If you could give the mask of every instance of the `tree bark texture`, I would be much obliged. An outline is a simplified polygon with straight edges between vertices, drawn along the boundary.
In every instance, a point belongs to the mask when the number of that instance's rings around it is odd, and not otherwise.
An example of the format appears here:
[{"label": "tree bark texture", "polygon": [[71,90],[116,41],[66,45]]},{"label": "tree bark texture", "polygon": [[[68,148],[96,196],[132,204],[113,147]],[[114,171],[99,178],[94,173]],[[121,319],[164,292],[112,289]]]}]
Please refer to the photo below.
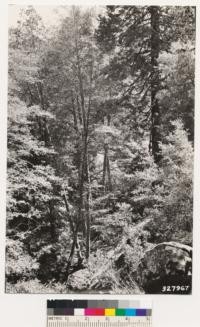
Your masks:
[{"label": "tree bark texture", "polygon": [[161,112],[160,114],[160,109],[159,102],[157,96],[160,89],[160,85],[159,68],[158,60],[160,48],[159,25],[159,6],[151,6],[149,10],[151,17],[151,123],[150,148],[155,162],[158,164],[161,158],[161,152],[159,144],[161,140],[161,136],[160,129],[161,129],[160,122],[161,124],[160,118]]}]

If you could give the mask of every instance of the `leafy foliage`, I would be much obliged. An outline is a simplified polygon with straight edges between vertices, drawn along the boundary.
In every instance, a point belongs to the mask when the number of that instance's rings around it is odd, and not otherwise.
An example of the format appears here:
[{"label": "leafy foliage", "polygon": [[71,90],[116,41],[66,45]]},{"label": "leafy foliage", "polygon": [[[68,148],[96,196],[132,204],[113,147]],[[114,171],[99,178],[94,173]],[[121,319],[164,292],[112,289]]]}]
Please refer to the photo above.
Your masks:
[{"label": "leafy foliage", "polygon": [[[137,268],[146,252],[159,242],[174,241],[192,245],[192,189],[193,155],[194,93],[194,15],[192,7],[162,7],[108,6],[98,20],[93,10],[71,7],[61,19],[57,27],[46,29],[35,8],[29,6],[22,10],[18,25],[9,30],[8,153],[7,217],[7,291],[11,293],[48,292],[56,293],[79,292],[140,293],[145,291],[137,284],[135,276]],[[154,18],[159,32],[159,38],[155,36],[152,26]],[[152,149],[152,142],[158,143],[159,157]],[[156,131],[157,137],[152,141],[152,136]]]},{"label": "leafy foliage", "polygon": [[174,121],[173,124],[174,131],[170,133],[166,139],[167,143],[162,145],[163,157],[163,167],[160,173],[160,178],[159,195],[161,198],[161,202],[158,208],[158,210],[154,218],[153,226],[150,227],[157,240],[167,240],[180,241],[191,245],[192,241],[192,209],[193,203],[192,198],[193,186],[192,188],[193,164],[193,151],[191,143],[188,140],[187,134],[183,127],[183,124],[179,121]]}]

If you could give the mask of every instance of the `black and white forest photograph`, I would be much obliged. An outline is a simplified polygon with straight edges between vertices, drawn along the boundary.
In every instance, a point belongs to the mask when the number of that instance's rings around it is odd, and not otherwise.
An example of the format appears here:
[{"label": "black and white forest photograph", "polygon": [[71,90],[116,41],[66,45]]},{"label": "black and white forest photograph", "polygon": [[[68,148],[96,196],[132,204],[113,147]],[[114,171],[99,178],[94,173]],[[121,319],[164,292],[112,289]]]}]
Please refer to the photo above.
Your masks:
[{"label": "black and white forest photograph", "polygon": [[7,177],[6,262],[6,293],[121,294],[192,294],[193,175],[195,60],[196,9],[192,6],[150,6],[120,5],[98,6],[53,6],[9,5],[8,56]]}]

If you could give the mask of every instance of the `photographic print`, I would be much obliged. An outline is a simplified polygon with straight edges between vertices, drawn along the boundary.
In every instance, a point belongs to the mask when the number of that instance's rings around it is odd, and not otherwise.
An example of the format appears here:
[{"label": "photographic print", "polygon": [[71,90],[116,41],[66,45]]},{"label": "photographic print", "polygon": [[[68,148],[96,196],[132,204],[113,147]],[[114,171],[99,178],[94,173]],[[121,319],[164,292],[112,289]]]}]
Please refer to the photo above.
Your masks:
[{"label": "photographic print", "polygon": [[193,173],[194,132],[195,42],[195,6],[25,6],[9,5],[8,93],[7,213],[6,236],[6,293],[49,293],[136,294],[191,294],[192,288]]}]

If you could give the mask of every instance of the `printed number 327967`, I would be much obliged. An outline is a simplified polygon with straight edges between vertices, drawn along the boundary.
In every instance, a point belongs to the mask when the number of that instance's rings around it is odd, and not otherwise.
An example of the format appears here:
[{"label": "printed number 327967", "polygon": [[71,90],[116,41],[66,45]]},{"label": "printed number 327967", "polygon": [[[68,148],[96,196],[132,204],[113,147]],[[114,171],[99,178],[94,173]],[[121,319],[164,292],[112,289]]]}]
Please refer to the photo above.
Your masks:
[{"label": "printed number 327967", "polygon": [[162,288],[162,292],[178,292],[182,291],[184,292],[188,290],[189,289],[189,285],[183,286],[179,286],[180,285],[176,286],[163,286]]}]

